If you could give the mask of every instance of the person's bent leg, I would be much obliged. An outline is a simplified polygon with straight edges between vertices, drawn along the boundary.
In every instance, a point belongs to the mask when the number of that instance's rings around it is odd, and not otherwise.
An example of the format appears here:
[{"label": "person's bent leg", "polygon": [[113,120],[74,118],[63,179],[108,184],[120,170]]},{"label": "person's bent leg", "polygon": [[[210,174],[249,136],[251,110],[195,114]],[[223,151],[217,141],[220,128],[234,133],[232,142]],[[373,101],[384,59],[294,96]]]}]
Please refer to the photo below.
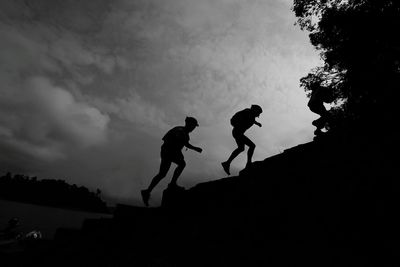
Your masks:
[{"label": "person's bent leg", "polygon": [[237,147],[231,154],[227,161],[225,162],[228,163],[230,165],[233,160],[241,153],[245,150],[244,145],[240,145],[242,146]]},{"label": "person's bent leg", "polygon": [[162,159],[161,158],[161,162],[159,172],[152,180],[147,190],[150,193],[154,188],[167,174],[172,162],[168,160]]},{"label": "person's bent leg", "polygon": [[252,163],[252,159],[255,149],[256,145],[248,138],[245,136],[244,135],[245,139],[244,137],[245,144],[250,148],[248,148],[247,159],[247,164],[246,166],[250,165]]},{"label": "person's bent leg", "polygon": [[232,131],[232,135],[234,138],[237,144],[237,148],[232,152],[230,156],[226,162],[229,166],[233,160],[241,153],[245,150],[245,137],[244,132],[239,129],[235,128]]},{"label": "person's bent leg", "polygon": [[244,151],[245,147],[243,138],[244,136],[244,134],[240,132],[236,129],[233,129],[232,134],[237,144],[237,148],[232,152],[227,161],[221,163],[222,166],[225,172],[229,175],[230,175],[230,165],[233,160],[241,153]]},{"label": "person's bent leg", "polygon": [[322,102],[319,103],[317,103],[313,105],[309,105],[310,112],[311,110],[312,112],[321,116],[328,111],[326,109]]},{"label": "person's bent leg", "polygon": [[317,119],[312,122],[312,126],[313,125],[318,129],[315,131],[320,131],[325,126],[326,122],[326,117],[329,113],[326,109],[322,102],[311,106],[309,106],[311,111],[321,116]]},{"label": "person's bent leg", "polygon": [[244,147],[239,147],[241,148],[236,148],[229,157],[229,159],[227,161],[223,162],[221,162],[222,167],[226,173],[226,174],[231,175],[230,169],[231,165],[231,163],[238,155],[244,151]]},{"label": "person's bent leg", "polygon": [[221,164],[225,172],[229,175],[230,175],[230,165],[234,158],[236,158],[240,153],[244,151],[244,145],[237,148],[232,152],[230,156],[226,162],[222,162]]},{"label": "person's bent leg", "polygon": [[177,163],[178,165],[175,170],[170,184],[174,186],[177,185],[177,180],[181,174],[184,169],[186,165],[186,162],[183,160]]},{"label": "person's bent leg", "polygon": [[145,206],[149,206],[149,201],[151,193],[151,192],[154,188],[166,175],[170,167],[171,163],[171,161],[169,160],[161,159],[160,169],[158,174],[153,178],[148,188],[146,189],[141,191],[142,199],[145,205]]}]

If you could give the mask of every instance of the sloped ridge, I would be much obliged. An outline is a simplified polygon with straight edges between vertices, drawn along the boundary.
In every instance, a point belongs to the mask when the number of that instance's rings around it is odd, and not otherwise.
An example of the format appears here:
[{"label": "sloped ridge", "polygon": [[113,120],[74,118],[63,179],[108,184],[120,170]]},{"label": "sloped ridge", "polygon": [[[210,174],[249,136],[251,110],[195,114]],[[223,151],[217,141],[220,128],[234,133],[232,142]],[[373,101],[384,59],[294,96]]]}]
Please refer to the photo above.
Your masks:
[{"label": "sloped ridge", "polygon": [[[282,191],[285,186],[290,187],[290,183],[296,184],[302,183],[302,179],[309,176],[309,164],[306,162],[320,156],[315,156],[321,149],[314,141],[285,150],[283,153],[267,158],[263,161],[254,162],[249,169],[242,170],[238,176],[229,177],[198,184],[181,195],[175,195],[176,199],[169,201],[176,205],[171,207],[167,201],[163,201],[163,207],[168,208],[181,208],[185,210],[194,210],[199,209],[205,211],[220,210],[221,208],[230,209],[236,209],[242,207],[247,208],[254,205],[254,202],[260,202],[266,204],[264,200],[269,199],[273,196],[277,197],[277,190]],[[170,194],[168,198],[174,198],[174,194]],[[168,194],[168,188],[163,192]],[[321,156],[321,161],[325,161]],[[249,201],[248,205],[245,201]],[[323,168],[323,165],[318,168]]]},{"label": "sloped ridge", "polygon": [[[296,266],[304,264],[316,266],[328,266],[367,265],[373,263],[381,263],[382,258],[393,258],[390,248],[392,240],[400,239],[399,220],[396,215],[400,201],[400,184],[392,172],[395,168],[394,159],[389,157],[383,146],[371,146],[368,139],[351,138],[346,139],[333,137],[298,145],[279,154],[254,163],[251,168],[241,172],[239,176],[223,178],[199,184],[187,190],[171,191],[167,188],[164,192],[162,207],[149,208],[118,205],[113,219],[87,220],[80,232],[60,229],[54,250],[65,257],[66,266],[83,262],[124,266],[229,266]],[[86,255],[82,260],[68,255]]]}]

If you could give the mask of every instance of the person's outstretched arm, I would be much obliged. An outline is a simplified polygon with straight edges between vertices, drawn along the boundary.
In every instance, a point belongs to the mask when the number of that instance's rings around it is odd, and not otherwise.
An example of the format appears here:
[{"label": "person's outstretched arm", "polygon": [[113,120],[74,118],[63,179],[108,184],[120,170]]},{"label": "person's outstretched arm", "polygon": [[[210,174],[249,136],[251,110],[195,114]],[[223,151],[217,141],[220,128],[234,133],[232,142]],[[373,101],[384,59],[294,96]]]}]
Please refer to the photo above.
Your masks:
[{"label": "person's outstretched arm", "polygon": [[194,146],[189,143],[186,143],[185,146],[189,149],[191,149],[199,153],[203,152],[202,151],[202,149],[198,147]]}]

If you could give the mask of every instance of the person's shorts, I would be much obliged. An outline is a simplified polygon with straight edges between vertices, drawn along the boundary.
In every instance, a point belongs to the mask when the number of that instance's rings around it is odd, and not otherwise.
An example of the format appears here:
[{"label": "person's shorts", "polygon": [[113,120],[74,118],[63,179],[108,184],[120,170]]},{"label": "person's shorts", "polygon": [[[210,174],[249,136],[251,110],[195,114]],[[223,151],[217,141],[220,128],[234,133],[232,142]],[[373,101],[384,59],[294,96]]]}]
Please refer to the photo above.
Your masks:
[{"label": "person's shorts", "polygon": [[249,138],[244,135],[245,130],[238,128],[233,128],[232,132],[232,136],[233,136],[239,148],[240,147],[244,147],[244,145],[247,145],[252,144],[252,143]]},{"label": "person's shorts", "polygon": [[184,159],[184,157],[181,150],[173,149],[163,146],[161,148],[161,158],[164,160],[170,161],[175,163],[179,165],[180,164],[185,162]]}]

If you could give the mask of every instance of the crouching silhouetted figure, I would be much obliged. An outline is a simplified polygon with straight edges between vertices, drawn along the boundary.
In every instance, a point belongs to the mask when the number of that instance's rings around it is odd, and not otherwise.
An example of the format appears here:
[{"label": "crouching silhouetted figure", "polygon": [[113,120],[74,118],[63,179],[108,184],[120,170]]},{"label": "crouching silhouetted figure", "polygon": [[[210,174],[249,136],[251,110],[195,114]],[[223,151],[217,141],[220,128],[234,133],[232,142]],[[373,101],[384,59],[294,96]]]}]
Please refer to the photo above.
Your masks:
[{"label": "crouching silhouetted figure", "polygon": [[333,100],[333,96],[331,92],[328,88],[320,86],[316,87],[312,91],[309,102],[308,101],[308,106],[311,111],[321,116],[317,119],[312,122],[312,124],[317,128],[314,132],[315,135],[318,136],[322,134],[322,129],[329,123],[331,116],[329,111],[325,108],[324,103],[331,103]]},{"label": "crouching silhouetted figure", "polygon": [[252,105],[251,108],[244,109],[238,112],[232,117],[230,122],[233,127],[232,134],[237,144],[237,148],[233,151],[227,161],[221,163],[224,170],[230,176],[230,164],[239,154],[245,150],[245,145],[249,146],[248,147],[247,160],[246,169],[252,162],[252,157],[256,146],[248,137],[244,135],[245,131],[247,130],[254,124],[260,127],[263,127],[260,123],[255,120],[262,112],[262,108],[257,105]]},{"label": "crouching silhouetted figure", "polygon": [[192,117],[186,117],[185,122],[185,126],[179,126],[175,127],[167,132],[163,139],[164,142],[161,148],[161,160],[159,172],[152,180],[148,188],[141,191],[142,198],[145,205],[148,206],[151,193],[154,188],[167,174],[169,170],[172,162],[178,165],[175,170],[171,181],[168,187],[182,188],[177,185],[177,180],[182,172],[186,165],[182,151],[183,147],[202,153],[202,149],[198,147],[194,146],[189,143],[190,138],[189,133],[193,131],[199,125],[196,119]]}]

